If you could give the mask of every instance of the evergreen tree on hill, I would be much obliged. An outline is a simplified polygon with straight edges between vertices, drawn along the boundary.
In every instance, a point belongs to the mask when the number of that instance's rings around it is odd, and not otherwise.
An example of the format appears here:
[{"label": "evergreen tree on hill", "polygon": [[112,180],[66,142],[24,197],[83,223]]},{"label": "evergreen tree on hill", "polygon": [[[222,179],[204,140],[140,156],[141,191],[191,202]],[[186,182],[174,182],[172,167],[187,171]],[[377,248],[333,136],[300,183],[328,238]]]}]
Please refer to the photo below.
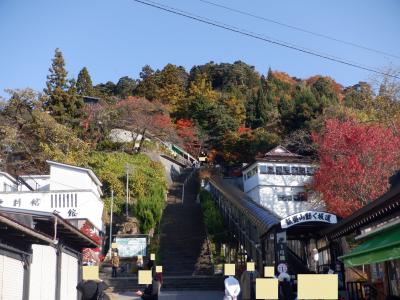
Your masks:
[{"label": "evergreen tree on hill", "polygon": [[84,67],[79,73],[77,79],[76,85],[77,91],[78,94],[84,96],[94,96],[94,91],[92,82],[91,77],[86,67]]},{"label": "evergreen tree on hill", "polygon": [[156,81],[156,74],[152,68],[148,65],[145,65],[139,75],[140,79],[138,85],[136,89],[136,95],[144,97],[149,100],[153,100],[156,99],[157,95],[157,91],[158,87]]},{"label": "evergreen tree on hill", "polygon": [[76,84],[74,80],[68,80],[67,76],[68,74],[65,68],[65,62],[61,51],[57,48],[49,71],[50,73],[47,77],[46,88],[44,89],[47,99],[44,104],[45,107],[58,122],[62,124],[68,124],[76,128],[79,125],[80,119],[83,113],[83,99],[77,95]]},{"label": "evergreen tree on hill", "polygon": [[127,76],[123,76],[125,77],[121,77],[117,83],[115,90],[116,95],[120,96],[121,98],[125,98],[134,94],[134,91],[137,85],[135,80]]}]

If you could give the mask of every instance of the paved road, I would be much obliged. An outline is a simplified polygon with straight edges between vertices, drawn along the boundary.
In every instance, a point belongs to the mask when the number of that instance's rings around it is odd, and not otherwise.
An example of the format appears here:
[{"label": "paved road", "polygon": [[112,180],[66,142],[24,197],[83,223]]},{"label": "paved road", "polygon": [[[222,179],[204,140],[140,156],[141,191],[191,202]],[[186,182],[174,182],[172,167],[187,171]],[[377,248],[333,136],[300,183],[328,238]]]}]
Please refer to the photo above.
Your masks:
[{"label": "paved road", "polygon": [[[177,292],[171,291],[166,291],[159,294],[159,299],[168,300],[206,300],[204,299],[211,300],[222,300],[224,293],[219,291],[181,291]],[[137,297],[132,291],[127,293],[119,294],[112,294],[112,300],[127,300],[140,299],[140,297]]]}]

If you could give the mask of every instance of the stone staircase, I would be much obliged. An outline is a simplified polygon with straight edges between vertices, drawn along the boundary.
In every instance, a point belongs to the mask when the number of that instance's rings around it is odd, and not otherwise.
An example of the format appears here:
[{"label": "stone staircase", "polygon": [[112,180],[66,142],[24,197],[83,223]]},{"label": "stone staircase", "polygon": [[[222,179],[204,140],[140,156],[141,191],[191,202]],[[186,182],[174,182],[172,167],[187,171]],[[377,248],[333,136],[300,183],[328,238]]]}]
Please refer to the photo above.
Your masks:
[{"label": "stone staircase", "polygon": [[[163,280],[162,291],[173,291],[196,290],[200,291],[213,290],[223,290],[223,276],[214,276],[210,255],[208,248],[202,214],[200,204],[196,203],[198,180],[197,174],[193,173],[189,180],[189,176],[194,169],[186,169],[176,178],[168,193],[167,205],[164,211],[161,223],[160,249],[158,255],[158,260],[163,267]],[[101,277],[109,287],[108,293],[142,290],[144,286],[138,284],[137,276],[122,275],[121,277],[113,278],[110,277],[110,270],[105,267]],[[182,203],[182,186],[186,179],[184,198]]]},{"label": "stone staircase", "polygon": [[198,183],[197,174],[193,174],[187,181],[185,188],[184,198],[182,204],[182,185],[184,181],[191,174],[192,168],[184,171],[175,186],[175,190],[168,196],[168,204],[164,211],[163,218],[161,224],[161,233],[159,257],[163,267],[164,276],[194,276],[201,275],[205,276],[213,274],[212,266],[207,244],[206,236],[200,204],[196,203]]}]

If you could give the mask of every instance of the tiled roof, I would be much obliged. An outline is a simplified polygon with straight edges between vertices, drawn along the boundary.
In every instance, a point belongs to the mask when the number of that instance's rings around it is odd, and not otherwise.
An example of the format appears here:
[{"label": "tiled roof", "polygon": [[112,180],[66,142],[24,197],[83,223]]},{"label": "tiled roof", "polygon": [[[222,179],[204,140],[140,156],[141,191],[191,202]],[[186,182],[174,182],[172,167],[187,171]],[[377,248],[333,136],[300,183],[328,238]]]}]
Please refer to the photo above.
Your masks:
[{"label": "tiled roof", "polygon": [[254,159],[257,161],[272,162],[298,162],[309,163],[313,161],[308,157],[293,153],[281,146],[278,146],[263,155],[258,156]]},{"label": "tiled roof", "polygon": [[302,157],[302,156],[291,152],[285,148],[281,146],[278,146],[269,151],[270,152],[265,153],[264,157],[274,156],[287,157]]}]

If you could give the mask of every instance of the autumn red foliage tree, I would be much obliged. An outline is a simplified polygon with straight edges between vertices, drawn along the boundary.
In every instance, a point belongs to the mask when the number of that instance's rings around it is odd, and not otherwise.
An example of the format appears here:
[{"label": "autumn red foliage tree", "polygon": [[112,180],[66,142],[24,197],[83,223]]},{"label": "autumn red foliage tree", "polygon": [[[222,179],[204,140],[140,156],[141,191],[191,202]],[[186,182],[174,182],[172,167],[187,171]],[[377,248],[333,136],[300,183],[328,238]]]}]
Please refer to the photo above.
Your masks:
[{"label": "autumn red foliage tree", "polygon": [[186,151],[187,151],[193,155],[197,156],[199,151],[200,143],[197,130],[195,125],[192,120],[184,119],[179,119],[176,123],[176,130],[178,135],[181,139],[183,143],[183,145]]},{"label": "autumn red foliage tree", "polygon": [[[132,136],[136,137],[140,134],[143,136],[149,134],[162,139],[174,140],[175,136],[175,129],[167,111],[166,106],[156,100],[152,101],[148,101],[147,99],[138,97],[127,97],[127,98],[118,102],[115,108],[118,113],[117,124],[114,125],[132,131]],[[140,139],[139,152],[142,145],[144,139]]]},{"label": "autumn red foliage tree", "polygon": [[322,132],[318,134],[313,134],[313,140],[318,146],[318,153],[320,161],[320,166],[314,177],[314,188],[321,193],[328,210],[341,216],[346,217],[370,202],[376,199],[389,189],[389,177],[395,173],[400,167],[400,154],[398,150],[400,145],[400,138],[387,128],[376,124],[362,124],[353,120],[341,121],[334,119],[328,119]]}]

